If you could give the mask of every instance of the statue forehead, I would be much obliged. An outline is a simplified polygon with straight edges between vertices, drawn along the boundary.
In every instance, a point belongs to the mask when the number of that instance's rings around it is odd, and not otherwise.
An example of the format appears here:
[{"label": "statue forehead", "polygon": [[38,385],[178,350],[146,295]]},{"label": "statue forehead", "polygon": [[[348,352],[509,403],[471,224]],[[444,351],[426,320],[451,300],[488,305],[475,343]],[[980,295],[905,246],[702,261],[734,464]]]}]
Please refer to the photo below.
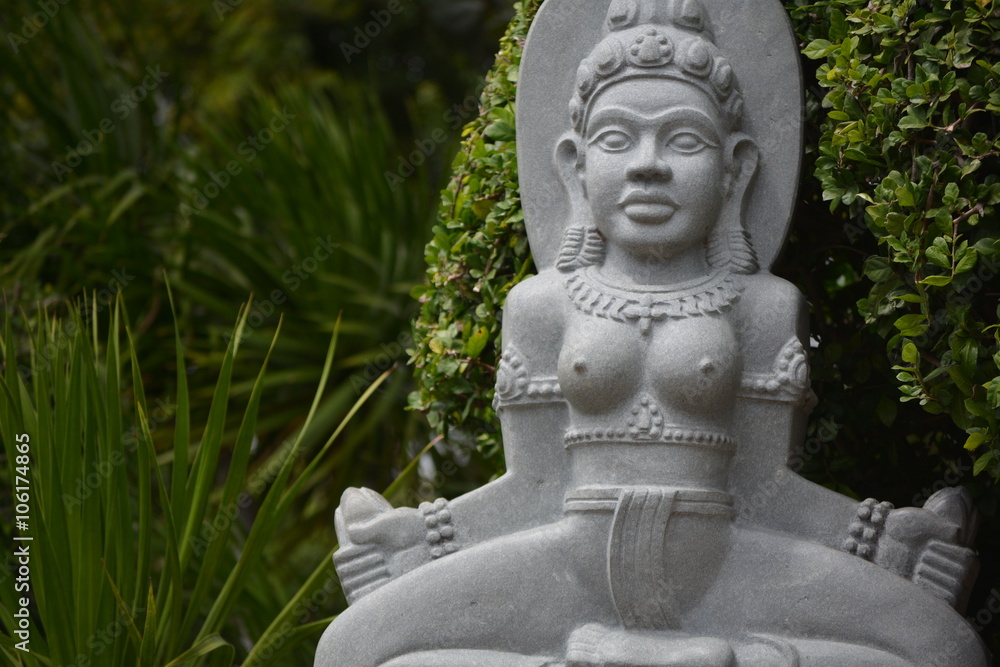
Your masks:
[{"label": "statue forehead", "polygon": [[670,109],[690,109],[699,112],[718,124],[718,107],[700,88],[681,80],[660,78],[642,77],[618,82],[599,92],[592,104],[590,115],[591,121],[599,111],[610,109],[623,109],[632,111],[645,118],[657,116]]}]

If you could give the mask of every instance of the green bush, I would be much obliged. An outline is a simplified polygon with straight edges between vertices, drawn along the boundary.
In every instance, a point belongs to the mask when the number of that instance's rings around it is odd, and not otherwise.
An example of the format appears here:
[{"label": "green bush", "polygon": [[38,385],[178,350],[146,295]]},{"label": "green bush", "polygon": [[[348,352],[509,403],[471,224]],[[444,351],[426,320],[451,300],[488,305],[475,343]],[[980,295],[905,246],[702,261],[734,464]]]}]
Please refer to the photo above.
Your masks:
[{"label": "green bush", "polygon": [[917,400],[930,413],[947,413],[969,435],[964,447],[982,451],[973,467],[1000,479],[1000,333],[995,295],[1000,271],[1000,223],[995,206],[1000,200],[1000,64],[996,60],[996,46],[1000,41],[1000,16],[990,2],[847,1],[829,2],[821,7],[829,33],[808,43],[805,55],[824,61],[817,73],[819,84],[828,90],[822,102],[826,113],[815,171],[832,208],[847,205],[856,228],[848,234],[874,234],[880,251],[867,259],[863,271],[872,284],[869,296],[858,303],[860,312],[887,342],[887,352],[894,362],[903,401]]},{"label": "green bush", "polygon": [[515,135],[515,93],[522,46],[530,23],[542,0],[529,0],[515,5],[515,17],[503,38],[480,100],[480,115],[464,127],[462,143],[452,165],[452,179],[442,193],[438,223],[424,253],[428,267],[426,283],[411,292],[423,305],[414,325],[413,361],[419,388],[410,395],[410,407],[426,413],[432,427],[443,433],[458,429],[454,436],[471,440],[491,457],[500,457],[500,439],[492,406],[495,365],[500,349],[500,312],[507,294],[514,285],[535,272],[527,243],[519,197]]}]

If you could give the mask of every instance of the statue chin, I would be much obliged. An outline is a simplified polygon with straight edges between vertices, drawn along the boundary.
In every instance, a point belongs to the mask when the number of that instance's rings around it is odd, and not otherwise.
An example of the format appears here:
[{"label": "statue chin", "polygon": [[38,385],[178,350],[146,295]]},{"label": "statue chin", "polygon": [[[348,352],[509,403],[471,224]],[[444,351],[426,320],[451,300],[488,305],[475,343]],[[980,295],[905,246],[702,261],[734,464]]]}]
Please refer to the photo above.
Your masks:
[{"label": "statue chin", "polygon": [[[546,0],[526,47],[525,64],[560,58],[585,34],[589,51],[570,73],[526,64],[519,83],[523,90],[573,90],[567,126],[551,139],[571,214],[557,252],[538,252],[540,273],[513,288],[504,306],[502,355],[497,365],[494,405],[503,431],[508,473],[463,497],[396,509],[370,489],[348,489],[334,518],[341,547],[333,557],[349,606],[326,630],[317,652],[316,667],[585,667],[711,667],[989,665],[981,640],[961,615],[979,564],[971,547],[977,522],[973,503],[965,490],[945,489],[917,510],[868,499],[861,503],[806,481],[787,466],[804,439],[807,414],[817,402],[809,384],[804,297],[790,284],[760,269],[755,244],[781,246],[758,227],[749,232],[744,218],[766,201],[754,188],[773,188],[775,155],[758,157],[757,144],[742,128],[778,133],[767,99],[741,90],[734,69],[778,79],[796,70],[797,50],[778,0],[701,4],[699,0],[609,0],[600,36],[589,16],[592,3]],[[741,62],[731,62],[713,40],[710,19],[720,20],[729,45],[742,32],[780,36],[787,70],[774,71],[773,50],[733,49]],[[528,225],[560,224],[527,197]],[[532,116],[518,131],[544,121]],[[781,143],[767,135],[761,146]]]}]

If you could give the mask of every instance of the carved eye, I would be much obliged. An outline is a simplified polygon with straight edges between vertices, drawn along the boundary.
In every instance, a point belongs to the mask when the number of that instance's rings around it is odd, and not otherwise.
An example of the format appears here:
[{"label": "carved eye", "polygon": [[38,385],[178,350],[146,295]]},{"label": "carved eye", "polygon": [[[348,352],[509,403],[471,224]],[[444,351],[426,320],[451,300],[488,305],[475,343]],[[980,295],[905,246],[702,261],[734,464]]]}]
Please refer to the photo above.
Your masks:
[{"label": "carved eye", "polygon": [[609,152],[617,152],[627,150],[632,144],[632,138],[626,133],[619,130],[606,130],[598,135],[593,141],[602,149]]},{"label": "carved eye", "polygon": [[705,148],[710,147],[715,147],[715,144],[707,140],[700,135],[692,131],[682,131],[672,135],[667,142],[667,146],[671,149],[677,152],[691,154],[699,152]]}]

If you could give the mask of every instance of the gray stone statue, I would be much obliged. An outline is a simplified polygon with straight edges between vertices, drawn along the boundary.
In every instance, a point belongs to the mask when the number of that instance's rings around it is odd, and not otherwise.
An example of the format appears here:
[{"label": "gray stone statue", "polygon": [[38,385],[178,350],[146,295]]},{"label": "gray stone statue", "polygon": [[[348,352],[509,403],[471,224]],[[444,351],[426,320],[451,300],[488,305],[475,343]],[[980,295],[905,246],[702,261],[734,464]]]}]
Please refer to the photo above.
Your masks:
[{"label": "gray stone statue", "polygon": [[325,632],[315,662],[320,667],[844,666],[989,665],[983,644],[960,614],[978,565],[971,545],[976,521],[968,494],[954,488],[937,493],[920,509],[856,501],[813,484],[788,469],[789,457],[803,441],[806,416],[814,401],[808,378],[804,297],[790,284],[766,272],[786,232],[798,169],[800,84],[794,40],[779,0],[564,0],[547,0],[528,37],[519,85],[519,158],[527,225],[540,274],[515,287],[506,303],[495,403],[504,435],[508,472],[500,479],[457,499],[396,510],[370,489],[348,489],[334,518],[341,546],[334,559],[350,606]]}]

